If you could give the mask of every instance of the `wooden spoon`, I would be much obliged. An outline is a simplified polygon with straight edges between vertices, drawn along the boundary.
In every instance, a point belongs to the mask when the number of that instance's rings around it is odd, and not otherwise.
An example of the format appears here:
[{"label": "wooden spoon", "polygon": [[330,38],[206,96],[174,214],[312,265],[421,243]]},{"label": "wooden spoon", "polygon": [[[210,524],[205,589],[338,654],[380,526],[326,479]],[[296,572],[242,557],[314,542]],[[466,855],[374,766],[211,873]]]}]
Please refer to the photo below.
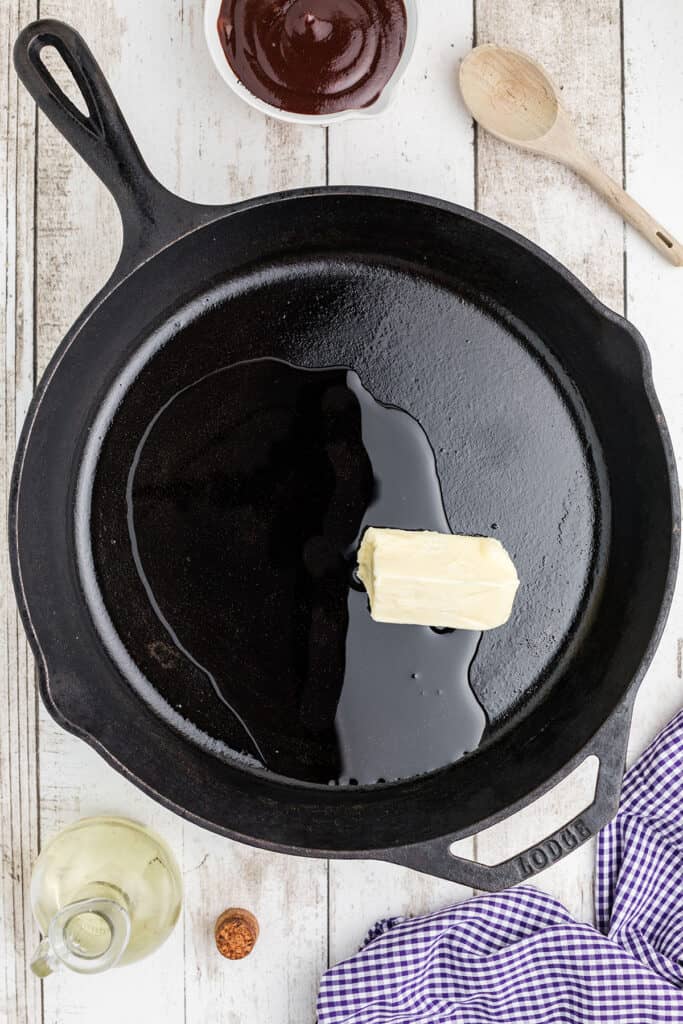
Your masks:
[{"label": "wooden spoon", "polygon": [[587,181],[626,220],[675,266],[683,266],[683,247],[663,226],[656,221],[608,175],[600,168],[579,143],[569,116],[560,101],[557,89],[545,70],[536,62],[521,52],[491,44],[474,48],[460,64],[460,87],[466,104],[476,121],[496,137],[528,151],[544,155],[568,166]]}]

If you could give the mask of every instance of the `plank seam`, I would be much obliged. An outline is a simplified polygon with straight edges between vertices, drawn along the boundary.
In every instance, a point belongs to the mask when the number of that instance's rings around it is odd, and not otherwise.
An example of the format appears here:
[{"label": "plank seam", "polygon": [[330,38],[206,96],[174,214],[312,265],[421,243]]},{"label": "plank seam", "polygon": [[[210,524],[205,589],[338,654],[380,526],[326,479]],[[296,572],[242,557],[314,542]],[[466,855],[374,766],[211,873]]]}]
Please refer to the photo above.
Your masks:
[{"label": "plank seam", "polygon": [[[479,129],[476,120],[472,117],[472,135],[473,157],[473,207],[475,211],[479,211]],[[472,0],[472,48],[476,48],[478,37],[477,14],[477,0]]]},{"label": "plank seam", "polygon": [[[624,0],[619,0],[620,38],[621,103],[621,136],[622,186],[626,191],[627,185],[627,150],[626,127],[626,73],[625,32],[625,21]],[[624,220],[622,227],[622,241],[623,251],[622,270],[623,312],[624,316],[628,317],[628,286],[627,224]]]}]

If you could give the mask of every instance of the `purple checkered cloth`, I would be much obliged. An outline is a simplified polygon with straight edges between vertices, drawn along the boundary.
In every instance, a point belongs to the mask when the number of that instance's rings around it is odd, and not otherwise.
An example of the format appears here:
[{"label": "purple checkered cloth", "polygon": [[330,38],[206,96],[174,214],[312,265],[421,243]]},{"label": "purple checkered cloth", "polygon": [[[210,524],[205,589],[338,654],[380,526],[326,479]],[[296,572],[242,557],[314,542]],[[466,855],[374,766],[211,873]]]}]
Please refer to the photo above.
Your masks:
[{"label": "purple checkered cloth", "polygon": [[519,887],[500,894],[482,896],[417,920],[393,919],[376,926],[358,955],[328,971],[322,981],[318,1004],[318,1024],[576,1024],[653,1024],[683,1020],[683,711],[664,730],[626,776],[618,815],[598,838],[596,892],[597,929],[576,921],[557,900],[530,887]]}]

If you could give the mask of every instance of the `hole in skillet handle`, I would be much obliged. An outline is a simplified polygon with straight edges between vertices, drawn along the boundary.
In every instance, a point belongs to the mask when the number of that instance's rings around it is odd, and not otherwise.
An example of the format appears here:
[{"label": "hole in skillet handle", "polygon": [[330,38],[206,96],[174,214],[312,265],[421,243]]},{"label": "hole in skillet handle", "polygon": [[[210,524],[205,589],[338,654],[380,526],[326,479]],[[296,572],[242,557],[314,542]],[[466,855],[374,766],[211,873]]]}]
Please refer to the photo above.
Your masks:
[{"label": "hole in skillet handle", "polygon": [[[105,78],[93,55],[80,35],[68,25],[53,19],[44,19],[29,24],[20,33],[14,46],[14,62],[17,74],[40,108],[111,192],[119,208],[123,224],[124,244],[119,266],[128,268],[178,234],[174,227],[179,206],[191,207],[169,193],[151,176]],[[85,103],[87,115],[71,100],[51,72],[43,58],[43,52],[46,47],[55,49],[69,72]]]},{"label": "hole in skillet handle", "polygon": [[[556,842],[547,843],[543,838],[538,843],[539,825],[547,832],[549,828],[560,835],[560,842],[572,849],[577,845],[576,838],[564,824],[571,814],[572,820],[581,820],[581,815],[595,798],[599,763],[596,755],[590,755],[568,775],[542,796],[528,804],[515,814],[477,834],[477,859],[486,866],[493,866],[524,853],[531,840],[538,844],[531,847],[536,855],[533,860],[534,865],[544,866],[546,855],[549,865],[560,859]],[[472,861],[470,853],[471,839],[464,839],[450,845],[451,855]]]},{"label": "hole in skillet handle", "polygon": [[[14,63],[18,76],[40,108],[111,192],[119,208],[123,224],[124,245],[115,276],[123,276],[146,258],[191,229],[225,215],[226,207],[209,207],[191,203],[171,193],[154,178],[143,159],[103,73],[82,37],[69,25],[54,19],[43,19],[27,25],[18,36],[14,49]],[[42,54],[46,47],[55,49],[69,71],[87,109],[87,114],[70,98],[52,73],[53,57],[46,61]]]},{"label": "hole in skillet handle", "polygon": [[[148,237],[160,233],[154,230],[158,222],[176,219],[175,212],[180,205],[191,207],[169,193],[151,175],[131,134],[103,73],[82,37],[70,26],[53,19],[43,19],[26,26],[18,36],[14,49],[14,62],[17,74],[40,108],[111,192],[120,210],[124,229],[124,246],[132,250]],[[72,101],[50,70],[54,63],[54,55],[46,62],[43,52],[47,47],[57,52],[81,95],[87,114]]]},{"label": "hole in skillet handle", "polygon": [[73,116],[81,115],[85,128],[90,131],[92,112],[88,106],[82,87],[77,82],[73,68],[69,67],[64,57],[54,44],[45,44],[39,48],[39,59],[44,67],[55,92],[60,91],[64,94],[64,104],[70,103],[74,106]]},{"label": "hole in skillet handle", "polygon": [[585,810],[535,844],[498,864],[490,865],[464,859],[453,854],[450,847],[464,837],[462,833],[378,853],[377,858],[455,882],[476,890],[495,892],[532,880],[535,875],[562,859],[598,833],[615,814],[618,808],[625,763],[634,697],[632,693],[611,715],[595,735],[569,764],[546,784],[490,818],[481,825],[486,828],[501,822],[546,793],[582,761],[593,754],[599,761],[598,777],[593,801]]},{"label": "hole in skillet handle", "polygon": [[[40,108],[99,175],[101,170],[93,162],[94,147],[119,133],[132,143],[129,132],[102,72],[84,41],[76,31],[69,26],[53,19],[44,19],[26,26],[18,36],[14,49],[14,61],[17,74]],[[53,73],[52,68],[61,80],[65,80],[64,65],[68,71],[82,101],[78,106],[66,92],[74,92],[73,85],[62,86]],[[54,51],[61,59],[58,73]]]}]

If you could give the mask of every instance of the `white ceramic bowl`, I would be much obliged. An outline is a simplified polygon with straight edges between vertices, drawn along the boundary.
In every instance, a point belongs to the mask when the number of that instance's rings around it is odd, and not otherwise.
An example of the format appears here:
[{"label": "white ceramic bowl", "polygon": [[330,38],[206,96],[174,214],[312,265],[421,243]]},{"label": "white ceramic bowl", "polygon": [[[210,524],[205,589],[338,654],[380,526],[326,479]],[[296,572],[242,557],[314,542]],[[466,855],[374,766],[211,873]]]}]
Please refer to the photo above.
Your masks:
[{"label": "white ceramic bowl", "polygon": [[232,69],[225,55],[219,37],[217,25],[222,0],[205,0],[204,27],[208,48],[215,65],[222,78],[238,96],[255,109],[274,118],[291,123],[326,126],[350,119],[373,117],[385,111],[394,97],[397,85],[405,72],[413,53],[417,36],[418,24],[417,0],[404,0],[407,14],[407,34],[405,47],[399,64],[378,99],[371,106],[322,115],[309,115],[282,110],[260,99],[244,86]]}]

